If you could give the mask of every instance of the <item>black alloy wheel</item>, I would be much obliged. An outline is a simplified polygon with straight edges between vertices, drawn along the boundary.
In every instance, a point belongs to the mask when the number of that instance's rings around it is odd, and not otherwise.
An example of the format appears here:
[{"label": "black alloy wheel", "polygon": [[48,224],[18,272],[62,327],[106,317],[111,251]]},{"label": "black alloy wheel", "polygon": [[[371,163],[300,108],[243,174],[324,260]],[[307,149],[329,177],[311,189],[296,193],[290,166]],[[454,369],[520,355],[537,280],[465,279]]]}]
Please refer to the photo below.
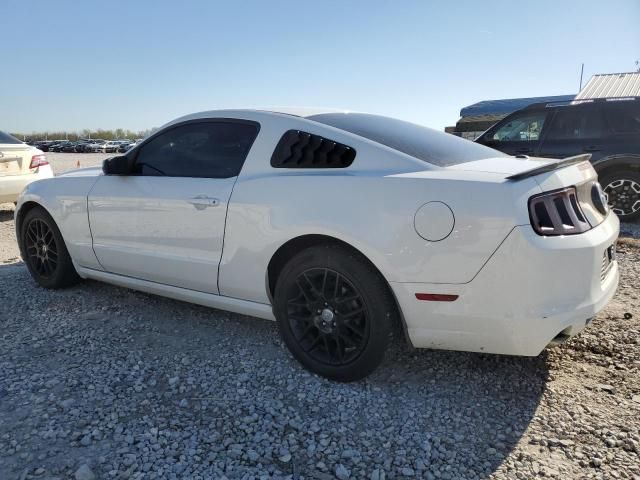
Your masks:
[{"label": "black alloy wheel", "polygon": [[71,286],[80,280],[67,249],[61,234],[55,222],[46,210],[38,206],[31,209],[20,219],[20,246],[22,257],[26,264],[31,275],[38,284],[46,288],[61,288]]},{"label": "black alloy wheel", "polygon": [[274,311],[281,336],[294,357],[310,371],[337,381],[352,381],[362,379],[375,370],[382,361],[390,340],[392,323],[398,319],[396,304],[388,285],[380,273],[367,259],[343,245],[330,243],[311,247],[296,254],[285,265],[277,278],[274,297]]},{"label": "black alloy wheel", "polygon": [[35,271],[43,278],[51,278],[55,273],[58,266],[58,247],[56,243],[52,229],[40,218],[34,218],[26,225],[25,244],[25,248],[27,260]]},{"label": "black alloy wheel", "polygon": [[369,316],[361,294],[347,278],[328,268],[314,268],[302,272],[290,287],[287,296],[287,314],[290,327],[297,341],[308,355],[316,361],[330,365],[346,365],[359,356],[368,342],[370,331]]}]

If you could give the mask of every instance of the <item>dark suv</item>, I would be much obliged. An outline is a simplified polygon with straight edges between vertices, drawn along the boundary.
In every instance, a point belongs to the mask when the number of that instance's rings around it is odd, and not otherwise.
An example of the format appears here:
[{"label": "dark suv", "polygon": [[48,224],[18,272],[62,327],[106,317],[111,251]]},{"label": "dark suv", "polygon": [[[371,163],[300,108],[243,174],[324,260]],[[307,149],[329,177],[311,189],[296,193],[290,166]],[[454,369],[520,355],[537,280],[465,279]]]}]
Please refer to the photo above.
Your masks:
[{"label": "dark suv", "polygon": [[561,158],[587,153],[591,154],[591,162],[598,173],[600,182],[608,196],[613,211],[624,221],[640,218],[640,97],[636,98],[582,100],[560,103],[535,104],[511,114],[487,130],[475,141],[509,154]]}]

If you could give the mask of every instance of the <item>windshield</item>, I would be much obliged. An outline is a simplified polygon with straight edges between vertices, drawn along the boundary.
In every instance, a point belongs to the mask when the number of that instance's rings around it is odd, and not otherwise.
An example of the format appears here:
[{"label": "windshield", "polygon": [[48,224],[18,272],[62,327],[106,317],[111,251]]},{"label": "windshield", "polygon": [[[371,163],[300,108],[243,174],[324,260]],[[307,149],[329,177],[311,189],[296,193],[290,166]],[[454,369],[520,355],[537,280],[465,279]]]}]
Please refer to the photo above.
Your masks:
[{"label": "windshield", "polygon": [[357,113],[328,113],[309,116],[308,119],[350,132],[434,165],[443,167],[478,160],[506,155],[498,151],[447,133],[441,132],[409,122],[376,115]]},{"label": "windshield", "polygon": [[0,131],[0,144],[19,144],[23,143],[14,137],[4,132]]}]

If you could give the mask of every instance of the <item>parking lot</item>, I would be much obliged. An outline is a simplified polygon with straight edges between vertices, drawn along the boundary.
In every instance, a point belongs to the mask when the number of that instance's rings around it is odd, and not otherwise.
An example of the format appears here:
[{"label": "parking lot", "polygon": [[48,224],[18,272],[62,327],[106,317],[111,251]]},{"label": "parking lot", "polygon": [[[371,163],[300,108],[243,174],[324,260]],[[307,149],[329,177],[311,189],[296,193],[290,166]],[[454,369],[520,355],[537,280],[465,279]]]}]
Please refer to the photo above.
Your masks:
[{"label": "parking lot", "polygon": [[[337,384],[306,372],[284,349],[273,323],[87,281],[68,290],[50,291],[37,287],[21,262],[15,240],[12,204],[0,205],[0,352],[0,478],[317,478],[445,478],[640,478],[640,241],[626,236],[618,247],[622,278],[616,297],[584,333],[564,345],[550,348],[537,358],[505,357],[467,353],[408,349],[397,342],[382,367],[364,382]],[[108,154],[47,154],[56,174],[71,168],[99,165]],[[625,234],[637,232],[637,225],[625,225]]]}]

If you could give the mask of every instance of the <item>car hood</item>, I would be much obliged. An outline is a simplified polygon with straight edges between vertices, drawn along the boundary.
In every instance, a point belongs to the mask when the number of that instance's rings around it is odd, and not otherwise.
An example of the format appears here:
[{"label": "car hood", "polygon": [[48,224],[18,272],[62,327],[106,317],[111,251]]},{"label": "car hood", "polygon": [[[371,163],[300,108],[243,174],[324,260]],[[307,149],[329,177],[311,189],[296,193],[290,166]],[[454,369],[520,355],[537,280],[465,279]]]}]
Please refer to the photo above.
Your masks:
[{"label": "car hood", "polygon": [[68,170],[56,176],[60,177],[65,177],[88,176],[96,176],[103,175],[102,167],[88,167],[86,168],[81,168]]}]

